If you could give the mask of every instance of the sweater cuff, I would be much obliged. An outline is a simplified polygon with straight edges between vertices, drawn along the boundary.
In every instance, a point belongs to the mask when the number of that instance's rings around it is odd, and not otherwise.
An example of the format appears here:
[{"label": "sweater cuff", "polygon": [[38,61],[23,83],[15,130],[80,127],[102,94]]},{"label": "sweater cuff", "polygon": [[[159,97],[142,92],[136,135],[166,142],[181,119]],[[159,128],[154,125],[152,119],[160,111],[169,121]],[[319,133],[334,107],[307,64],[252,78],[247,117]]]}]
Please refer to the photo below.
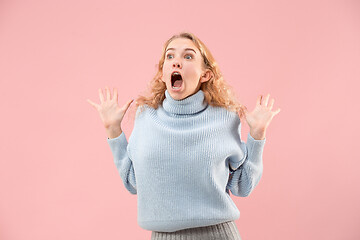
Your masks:
[{"label": "sweater cuff", "polygon": [[249,158],[250,158],[252,162],[257,163],[262,161],[262,155],[264,147],[266,141],[266,137],[262,140],[257,140],[252,137],[250,133],[248,133],[247,143]]},{"label": "sweater cuff", "polygon": [[107,138],[107,141],[111,148],[111,149],[115,149],[120,147],[118,146],[124,146],[126,149],[126,147],[128,143],[124,132],[122,132],[118,137],[114,138]]},{"label": "sweater cuff", "polygon": [[257,140],[252,137],[250,133],[248,133],[248,141],[251,140],[249,141],[261,143],[264,142],[266,142],[266,136],[265,138],[261,140]]}]

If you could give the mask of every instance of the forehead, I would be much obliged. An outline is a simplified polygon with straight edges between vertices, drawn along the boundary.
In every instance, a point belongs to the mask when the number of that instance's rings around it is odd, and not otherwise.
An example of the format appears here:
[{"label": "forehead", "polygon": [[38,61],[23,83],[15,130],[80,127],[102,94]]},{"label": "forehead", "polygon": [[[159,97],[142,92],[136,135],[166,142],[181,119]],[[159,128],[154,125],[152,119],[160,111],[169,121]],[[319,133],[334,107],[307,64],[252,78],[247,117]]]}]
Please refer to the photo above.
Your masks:
[{"label": "forehead", "polygon": [[194,43],[190,39],[184,38],[177,38],[173,40],[169,43],[169,44],[166,49],[173,48],[178,49],[182,50],[180,49],[190,48],[194,49],[198,54],[199,52],[199,50]]}]

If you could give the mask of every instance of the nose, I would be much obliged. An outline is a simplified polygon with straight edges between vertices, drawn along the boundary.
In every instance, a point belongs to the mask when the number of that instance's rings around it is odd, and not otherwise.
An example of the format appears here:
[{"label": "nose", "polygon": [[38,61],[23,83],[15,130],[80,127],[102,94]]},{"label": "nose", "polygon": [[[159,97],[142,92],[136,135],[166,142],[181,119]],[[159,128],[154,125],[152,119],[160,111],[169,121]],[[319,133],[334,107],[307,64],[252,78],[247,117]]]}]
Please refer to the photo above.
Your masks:
[{"label": "nose", "polygon": [[174,68],[180,68],[183,66],[179,63],[181,62],[174,62],[173,65]]}]

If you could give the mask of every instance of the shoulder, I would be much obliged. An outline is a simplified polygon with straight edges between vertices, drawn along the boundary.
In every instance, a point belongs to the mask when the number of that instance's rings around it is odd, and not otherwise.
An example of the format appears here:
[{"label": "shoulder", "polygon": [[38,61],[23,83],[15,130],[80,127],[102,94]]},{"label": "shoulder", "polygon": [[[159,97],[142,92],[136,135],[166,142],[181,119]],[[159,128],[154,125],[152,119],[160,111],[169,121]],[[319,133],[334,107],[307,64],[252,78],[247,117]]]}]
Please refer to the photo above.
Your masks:
[{"label": "shoulder", "polygon": [[138,118],[138,117],[143,115],[150,111],[156,110],[151,107],[145,104],[144,105],[138,106],[136,110],[136,118]]},{"label": "shoulder", "polygon": [[237,112],[233,111],[231,111],[223,107],[211,106],[210,104],[208,107],[209,114],[213,115],[214,118],[219,118],[227,122],[231,122],[238,123],[240,122],[239,114]]}]

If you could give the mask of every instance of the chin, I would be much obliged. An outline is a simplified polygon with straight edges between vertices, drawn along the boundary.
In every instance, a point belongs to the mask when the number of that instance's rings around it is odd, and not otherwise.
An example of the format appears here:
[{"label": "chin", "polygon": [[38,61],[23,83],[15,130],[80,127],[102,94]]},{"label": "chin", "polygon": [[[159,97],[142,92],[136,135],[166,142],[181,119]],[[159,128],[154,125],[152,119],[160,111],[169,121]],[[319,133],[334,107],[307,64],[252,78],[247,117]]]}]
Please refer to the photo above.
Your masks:
[{"label": "chin", "polygon": [[173,99],[178,100],[182,100],[186,98],[187,97],[189,97],[187,95],[179,93],[176,93],[170,92],[170,96],[171,95]]},{"label": "chin", "polygon": [[172,89],[168,89],[168,91],[172,98],[176,100],[182,100],[186,98],[191,95],[192,94],[190,94],[183,92],[175,91]]}]

